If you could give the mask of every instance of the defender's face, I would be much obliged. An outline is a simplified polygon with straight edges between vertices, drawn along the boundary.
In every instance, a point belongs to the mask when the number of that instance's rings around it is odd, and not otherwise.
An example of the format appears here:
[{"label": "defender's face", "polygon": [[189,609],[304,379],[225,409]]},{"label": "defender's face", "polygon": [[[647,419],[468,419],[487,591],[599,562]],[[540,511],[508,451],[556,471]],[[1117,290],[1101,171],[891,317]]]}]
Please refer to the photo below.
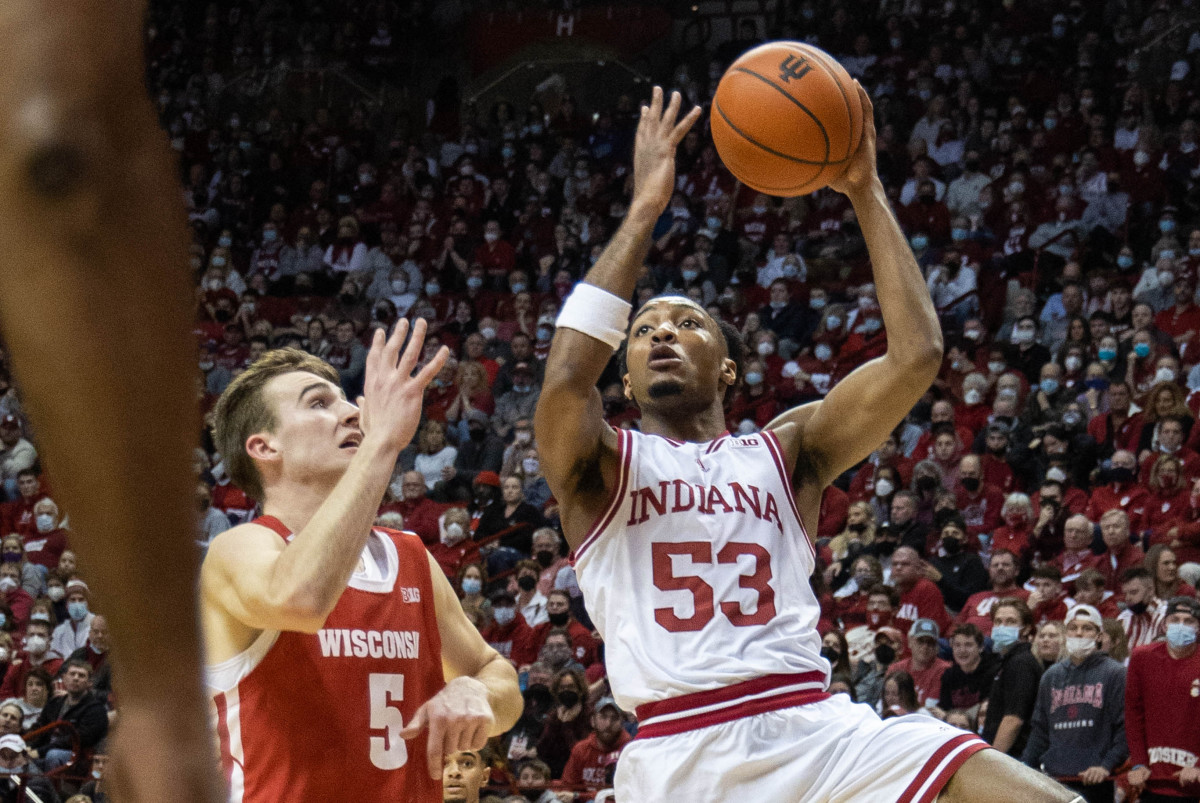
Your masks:
[{"label": "defender's face", "polygon": [[256,438],[262,438],[268,451],[260,457],[252,447],[251,454],[264,460],[281,460],[288,473],[310,475],[330,472],[340,476],[357,450],[363,436],[359,424],[359,408],[346,400],[340,387],[325,379],[308,372],[295,371],[271,379],[263,389],[264,402],[274,407],[276,421],[275,432],[252,435],[247,444],[253,444]]},{"label": "defender's face", "polygon": [[630,329],[626,358],[627,372],[623,379],[626,396],[644,408],[654,405],[672,407],[679,405],[706,407],[723,396],[725,389],[737,379],[734,361],[727,357],[724,338],[715,322],[700,306],[683,297],[667,297],[649,301],[635,317]]}]

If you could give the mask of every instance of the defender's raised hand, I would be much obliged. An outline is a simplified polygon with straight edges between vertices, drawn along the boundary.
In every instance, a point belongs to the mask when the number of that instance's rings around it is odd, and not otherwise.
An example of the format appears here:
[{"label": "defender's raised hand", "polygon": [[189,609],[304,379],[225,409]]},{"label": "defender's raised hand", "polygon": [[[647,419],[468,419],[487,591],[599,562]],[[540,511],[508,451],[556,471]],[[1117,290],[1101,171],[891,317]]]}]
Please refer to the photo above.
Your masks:
[{"label": "defender's raised hand", "polygon": [[360,425],[365,439],[372,439],[389,449],[400,451],[411,441],[420,419],[424,390],[445,364],[450,352],[444,345],[429,363],[414,375],[413,371],[421,357],[427,326],[425,319],[419,319],[413,327],[412,337],[401,355],[400,351],[409,330],[409,321],[401,319],[387,339],[382,329],[376,330],[365,368],[364,394],[358,398]]},{"label": "defender's raised hand", "polygon": [[701,107],[695,107],[681,120],[677,120],[682,100],[680,93],[673,92],[665,111],[663,107],[663,89],[655,85],[649,106],[643,105],[635,139],[634,158],[634,204],[644,204],[658,215],[665,209],[674,190],[676,149],[688,131],[701,116]]}]

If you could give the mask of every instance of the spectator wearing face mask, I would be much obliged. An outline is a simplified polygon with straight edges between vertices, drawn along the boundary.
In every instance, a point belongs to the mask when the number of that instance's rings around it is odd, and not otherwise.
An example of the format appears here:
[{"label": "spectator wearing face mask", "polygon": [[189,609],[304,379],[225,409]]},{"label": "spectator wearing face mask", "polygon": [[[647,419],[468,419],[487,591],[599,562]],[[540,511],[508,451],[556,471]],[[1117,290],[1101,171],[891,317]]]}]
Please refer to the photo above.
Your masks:
[{"label": "spectator wearing face mask", "polygon": [[1178,461],[1182,470],[1183,479],[1190,480],[1200,475],[1200,455],[1184,444],[1186,433],[1191,424],[1191,419],[1176,415],[1169,415],[1159,419],[1153,449],[1144,451],[1139,470],[1139,481],[1147,485],[1151,480],[1151,474],[1160,457],[1173,457]]},{"label": "spectator wearing face mask", "polygon": [[33,597],[27,592],[21,588],[21,570],[19,564],[10,562],[0,564],[0,597],[8,608],[12,615],[12,624],[18,631],[24,628],[28,621],[33,603]]},{"label": "spectator wearing face mask", "polygon": [[512,383],[511,389],[496,398],[496,411],[492,419],[494,430],[502,438],[507,437],[519,421],[531,421],[540,391],[540,385],[535,383],[533,367],[527,362],[523,361],[515,364],[511,371]]},{"label": "spectator wearing face mask", "polygon": [[982,736],[997,749],[1015,757],[1022,755],[1029,733],[1042,667],[1032,652],[1034,629],[1033,615],[1023,601],[1007,598],[999,601],[993,610],[992,643],[1001,657],[1000,666],[991,688],[986,718]]},{"label": "spectator wearing face mask", "polygon": [[905,638],[901,630],[891,626],[883,626],[874,633],[874,650],[862,658],[857,665],[852,681],[856,700],[874,707],[879,704],[882,694],[884,682],[891,667],[905,650]]},{"label": "spectator wearing face mask", "polygon": [[546,611],[546,597],[536,588],[540,572],[540,566],[536,561],[525,559],[516,564],[513,575],[509,581],[509,591],[514,593],[518,609],[530,627],[535,629],[540,625],[548,622]]},{"label": "spectator wearing face mask", "polygon": [[14,532],[4,537],[0,549],[0,562],[18,564],[21,570],[21,588],[34,597],[40,596],[46,587],[46,570],[42,567],[27,561],[24,552],[24,543],[22,537]]},{"label": "spectator wearing face mask", "polygon": [[556,671],[550,685],[555,704],[546,719],[544,729],[537,744],[537,756],[549,765],[553,776],[561,776],[575,745],[586,738],[590,731],[591,708],[587,699],[587,681],[582,669],[561,669]]},{"label": "spectator wearing face mask", "polygon": [[1125,761],[1129,752],[1125,740],[1125,667],[1097,649],[1104,624],[1099,612],[1090,605],[1075,605],[1065,617],[1067,657],[1047,668],[1040,681],[1028,742],[1022,756],[1023,762],[1054,777],[1075,778],[1068,786],[1081,794],[1087,803],[1112,803],[1115,787],[1109,776]]},{"label": "spectator wearing face mask", "polygon": [[23,437],[20,420],[16,415],[10,413],[0,418],[0,477],[3,481],[5,497],[10,500],[16,500],[20,495],[18,489],[18,474],[22,471],[33,468],[37,460],[37,449]]},{"label": "spectator wearing face mask", "polygon": [[548,595],[545,608],[546,612],[546,621],[534,627],[534,640],[540,652],[552,632],[565,628],[570,642],[572,659],[585,667],[591,667],[598,659],[598,645],[590,630],[574,618],[570,611],[571,595],[565,590],[553,590]]},{"label": "spectator wearing face mask", "polygon": [[59,558],[67,547],[67,535],[59,515],[59,505],[54,504],[54,499],[46,498],[34,505],[34,521],[37,532],[25,536],[25,560],[48,569],[53,569],[59,562]]},{"label": "spectator wearing face mask", "polygon": [[56,627],[51,638],[51,649],[59,655],[68,656],[88,643],[91,625],[95,615],[89,610],[90,590],[86,583],[78,579],[73,579],[66,584],[66,605],[68,618]]},{"label": "spectator wearing face mask", "polygon": [[1037,341],[1038,327],[1036,320],[1031,314],[1017,319],[1013,325],[1010,340],[1011,345],[1006,355],[1006,360],[1010,368],[1017,370],[1027,379],[1040,378],[1042,367],[1052,359],[1048,349]]},{"label": "spectator wearing face mask", "polygon": [[481,559],[478,545],[470,536],[470,515],[464,507],[454,507],[446,510],[441,524],[439,542],[428,546],[430,552],[449,579],[459,575],[460,567],[478,563]]},{"label": "spectator wearing face mask", "polygon": [[[1122,512],[1126,541],[1130,530],[1141,531],[1149,492],[1136,482],[1136,459],[1130,451],[1118,450],[1110,460],[1110,468],[1101,470],[1093,487],[1086,514],[1091,521],[1100,520],[1103,532],[1105,527],[1105,515],[1110,511]],[[1116,543],[1117,535],[1113,532],[1114,543],[1110,547],[1111,555],[1123,551],[1121,545]],[[1128,564],[1133,565],[1140,562],[1141,554],[1136,559]],[[1107,534],[1104,542],[1109,543]]]},{"label": "spectator wearing face mask", "polygon": [[1133,766],[1128,777],[1134,789],[1142,792],[1141,800],[1156,803],[1193,799],[1200,795],[1200,766],[1194,758],[1200,754],[1200,695],[1196,681],[1200,676],[1200,653],[1197,649],[1197,632],[1200,628],[1200,602],[1186,597],[1175,597],[1167,603],[1164,620],[1167,640],[1132,650],[1127,674],[1125,711],[1126,737]]},{"label": "spectator wearing face mask", "polygon": [[492,594],[490,598],[493,622],[480,632],[484,640],[519,669],[533,663],[538,658],[538,652],[533,639],[533,632],[518,609],[515,596],[510,592],[503,589]]},{"label": "spectator wearing face mask", "polygon": [[63,656],[51,650],[50,643],[52,628],[48,621],[32,620],[26,628],[22,651],[10,664],[9,669],[0,685],[0,700],[14,697],[23,692],[26,677],[34,669],[39,667],[52,676],[56,675],[63,662]]},{"label": "spectator wearing face mask", "polygon": [[[945,606],[953,613],[958,613],[972,595],[984,589],[988,581],[988,574],[977,554],[967,548],[968,531],[963,518],[957,514],[952,514],[943,523],[938,546],[929,559],[926,576],[935,582],[945,601]],[[948,626],[949,621],[943,613],[942,618]]]},{"label": "spectator wearing face mask", "polygon": [[1124,608],[1117,617],[1123,628],[1130,649],[1154,642],[1163,636],[1166,601],[1158,598],[1156,594],[1154,580],[1151,572],[1142,566],[1135,566],[1125,571],[1121,577],[1121,590],[1124,602]]}]

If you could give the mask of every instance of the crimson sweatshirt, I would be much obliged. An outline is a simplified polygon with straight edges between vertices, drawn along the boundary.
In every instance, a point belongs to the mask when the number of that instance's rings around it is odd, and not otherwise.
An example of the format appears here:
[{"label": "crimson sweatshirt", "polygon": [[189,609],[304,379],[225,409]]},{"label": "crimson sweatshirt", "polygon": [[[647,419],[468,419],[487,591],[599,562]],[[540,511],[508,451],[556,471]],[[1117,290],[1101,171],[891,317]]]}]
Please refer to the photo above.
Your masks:
[{"label": "crimson sweatshirt", "polygon": [[1185,789],[1180,786],[1177,774],[1184,767],[1195,766],[1200,756],[1200,669],[1200,650],[1196,650],[1190,657],[1177,659],[1170,656],[1166,642],[1158,642],[1134,649],[1130,658],[1126,686],[1126,736],[1133,765],[1145,765],[1152,771],[1147,790],[1166,796],[1200,795],[1200,785],[1192,785]]}]

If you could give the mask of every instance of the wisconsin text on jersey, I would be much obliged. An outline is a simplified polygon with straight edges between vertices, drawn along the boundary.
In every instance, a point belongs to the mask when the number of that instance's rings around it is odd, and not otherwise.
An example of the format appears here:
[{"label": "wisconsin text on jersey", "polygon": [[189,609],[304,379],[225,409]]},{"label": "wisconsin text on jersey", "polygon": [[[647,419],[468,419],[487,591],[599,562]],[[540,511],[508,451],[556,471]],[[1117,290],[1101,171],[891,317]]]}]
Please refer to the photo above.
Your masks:
[{"label": "wisconsin text on jersey", "polygon": [[419,659],[419,631],[406,631],[346,629],[321,629],[318,634],[323,657],[389,658]]}]

